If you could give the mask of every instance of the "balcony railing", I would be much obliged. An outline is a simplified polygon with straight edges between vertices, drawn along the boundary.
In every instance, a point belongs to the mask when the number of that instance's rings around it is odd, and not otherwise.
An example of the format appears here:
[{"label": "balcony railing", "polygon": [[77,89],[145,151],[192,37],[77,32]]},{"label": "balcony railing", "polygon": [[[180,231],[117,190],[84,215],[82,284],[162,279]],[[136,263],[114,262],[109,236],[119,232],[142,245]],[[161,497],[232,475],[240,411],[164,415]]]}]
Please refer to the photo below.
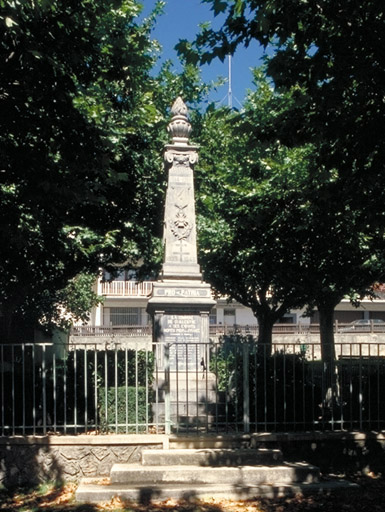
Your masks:
[{"label": "balcony railing", "polygon": [[127,325],[123,326],[73,326],[71,330],[71,336],[88,337],[113,337],[117,336],[132,337],[151,336],[152,332],[152,329],[150,325],[145,326],[133,325]]},{"label": "balcony railing", "polygon": [[[137,325],[126,325],[122,326],[75,326],[71,328],[71,336],[86,336],[101,337],[130,336],[135,337],[152,335],[152,325],[143,326]],[[259,332],[258,325],[233,325],[211,324],[209,327],[209,333],[210,337],[232,336],[236,335],[257,337]],[[319,324],[288,324],[275,324],[273,327],[273,335],[295,335],[320,334],[320,328]],[[374,324],[353,329],[351,328],[351,324],[342,324],[336,322],[334,328],[335,334],[348,335],[361,335],[373,333],[385,333],[385,324],[378,325]]]},{"label": "balcony railing", "polygon": [[151,281],[137,282],[139,281],[113,281],[107,282],[101,282],[101,291],[102,295],[110,296],[123,297],[146,297],[150,296],[152,292],[153,284]]}]

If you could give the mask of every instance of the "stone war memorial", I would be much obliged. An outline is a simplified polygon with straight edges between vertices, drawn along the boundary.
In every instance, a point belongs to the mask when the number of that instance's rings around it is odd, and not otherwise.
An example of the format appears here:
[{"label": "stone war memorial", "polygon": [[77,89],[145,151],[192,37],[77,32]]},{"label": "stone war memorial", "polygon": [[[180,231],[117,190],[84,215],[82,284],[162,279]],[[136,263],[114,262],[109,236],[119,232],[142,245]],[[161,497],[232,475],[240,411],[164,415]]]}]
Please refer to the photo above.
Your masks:
[{"label": "stone war memorial", "polygon": [[153,320],[154,342],[158,344],[157,357],[158,369],[165,371],[166,407],[167,411],[167,395],[173,402],[174,388],[178,389],[179,414],[184,407],[187,418],[189,405],[189,391],[193,396],[196,404],[196,394],[207,402],[207,390],[198,390],[198,379],[202,379],[202,373],[206,368],[208,357],[207,350],[209,339],[209,313],[215,302],[212,297],[210,286],[203,281],[197,258],[196,223],[194,196],[194,166],[198,159],[197,147],[189,143],[191,128],[188,118],[187,108],[182,99],[178,97],[171,109],[172,117],[168,130],[172,138],[172,143],[165,146],[164,158],[168,179],[164,216],[164,259],[161,273],[154,285],[147,309]]},{"label": "stone war memorial", "polygon": [[[154,344],[157,363],[155,373],[155,390],[158,399],[152,404],[153,420],[165,425],[164,436],[153,436],[162,440],[162,448],[153,444],[149,449],[141,448],[140,461],[129,461],[112,465],[108,482],[83,478],[76,492],[76,500],[85,502],[105,501],[117,496],[147,504],[154,499],[185,499],[190,503],[196,499],[248,499],[258,496],[273,497],[294,496],[311,490],[318,493],[338,488],[356,489],[355,485],[341,480],[321,482],[319,467],[303,462],[284,462],[282,450],[267,446],[259,447],[258,433],[254,435],[204,436],[212,429],[217,431],[220,405],[215,375],[209,369],[209,313],[214,303],[209,285],[203,282],[197,259],[193,174],[193,167],[197,160],[197,148],[189,143],[190,126],[185,105],[179,97],[171,108],[173,116],[169,128],[173,142],[165,147],[165,158],[168,175],[164,222],[165,253],[162,271],[154,287],[148,308],[154,322]],[[190,427],[195,436],[187,435]],[[249,382],[245,378],[246,390]]]}]

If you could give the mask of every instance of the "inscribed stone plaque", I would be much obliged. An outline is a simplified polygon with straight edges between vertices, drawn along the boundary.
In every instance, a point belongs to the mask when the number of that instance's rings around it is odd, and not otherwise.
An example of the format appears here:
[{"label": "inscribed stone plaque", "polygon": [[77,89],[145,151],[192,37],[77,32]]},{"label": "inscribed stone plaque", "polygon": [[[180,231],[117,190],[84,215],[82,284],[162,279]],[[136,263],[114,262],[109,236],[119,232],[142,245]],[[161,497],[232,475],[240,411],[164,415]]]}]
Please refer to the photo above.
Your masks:
[{"label": "inscribed stone plaque", "polygon": [[169,360],[170,370],[194,370],[199,367],[203,347],[200,345],[201,339],[201,319],[200,315],[166,315],[163,316],[163,337],[164,341],[169,347]]}]

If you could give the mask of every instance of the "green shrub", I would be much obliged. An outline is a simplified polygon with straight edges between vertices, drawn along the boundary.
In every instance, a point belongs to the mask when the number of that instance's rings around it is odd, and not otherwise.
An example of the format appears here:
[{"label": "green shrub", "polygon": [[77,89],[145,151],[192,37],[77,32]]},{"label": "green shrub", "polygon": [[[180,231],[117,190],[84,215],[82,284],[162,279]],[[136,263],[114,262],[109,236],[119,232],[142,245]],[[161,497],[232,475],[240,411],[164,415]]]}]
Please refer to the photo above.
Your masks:
[{"label": "green shrub", "polygon": [[[153,391],[142,387],[135,388],[131,386],[127,387],[122,386],[117,388],[113,387],[107,389],[107,398],[105,391],[101,388],[98,402],[100,405],[99,409],[100,419],[99,423],[102,431],[129,432],[136,432],[136,424],[138,424],[138,432],[142,432],[146,430],[146,424],[148,425],[151,421],[152,416],[151,411],[151,403],[153,399]],[[138,396],[136,401],[136,391]],[[106,405],[106,397],[107,399],[107,408]]]}]

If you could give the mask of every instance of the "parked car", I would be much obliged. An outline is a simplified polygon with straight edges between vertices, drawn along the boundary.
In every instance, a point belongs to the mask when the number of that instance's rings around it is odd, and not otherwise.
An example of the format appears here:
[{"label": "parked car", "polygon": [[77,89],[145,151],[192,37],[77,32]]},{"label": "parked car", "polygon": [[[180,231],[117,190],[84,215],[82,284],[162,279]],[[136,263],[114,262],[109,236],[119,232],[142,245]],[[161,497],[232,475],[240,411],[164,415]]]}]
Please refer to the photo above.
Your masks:
[{"label": "parked car", "polygon": [[381,319],[360,319],[352,322],[345,327],[339,329],[339,332],[353,332],[351,331],[360,332],[368,332],[372,331],[381,332],[385,331],[385,321]]}]

